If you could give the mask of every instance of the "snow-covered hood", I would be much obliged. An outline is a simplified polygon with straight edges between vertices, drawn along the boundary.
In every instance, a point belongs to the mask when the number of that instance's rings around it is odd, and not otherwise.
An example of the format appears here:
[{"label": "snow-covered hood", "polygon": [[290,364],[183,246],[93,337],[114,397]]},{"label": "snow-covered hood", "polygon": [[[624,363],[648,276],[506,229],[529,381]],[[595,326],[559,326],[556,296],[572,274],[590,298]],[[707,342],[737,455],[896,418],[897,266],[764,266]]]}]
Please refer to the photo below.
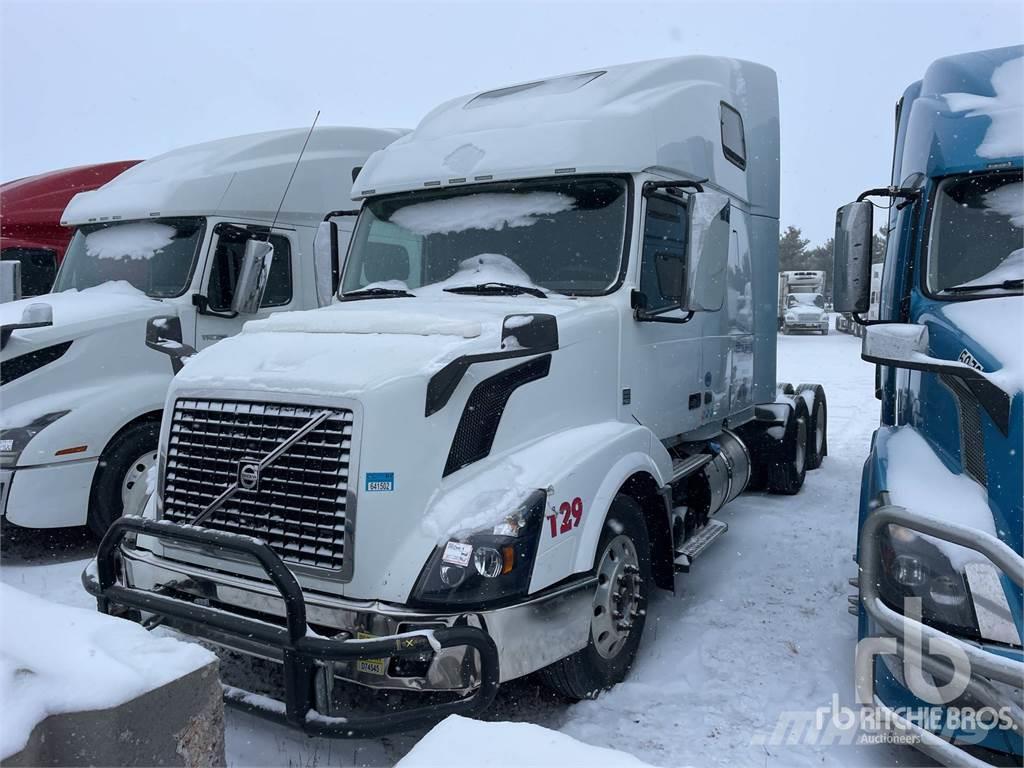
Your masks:
[{"label": "snow-covered hood", "polygon": [[534,314],[562,316],[585,310],[579,301],[558,297],[539,299],[528,297],[483,297],[451,295],[439,298],[370,299],[338,303],[322,309],[279,313],[266,319],[247,323],[241,333],[192,358],[174,381],[176,388],[203,388],[252,389],[316,395],[353,396],[411,376],[425,379],[460,355],[506,351],[514,339],[501,340],[505,317],[518,316],[514,322],[527,323]]},{"label": "snow-covered hood", "polygon": [[823,309],[813,304],[796,304],[786,310],[785,315],[795,315],[799,317],[813,317],[816,319],[821,319],[825,313]]},{"label": "snow-covered hood", "polygon": [[[53,325],[15,331],[3,351],[3,359],[9,359],[33,349],[78,338],[103,328],[128,323],[167,312],[166,306],[160,301],[150,298],[126,282],[121,281],[108,283],[81,291],[71,290],[23,299],[18,301],[0,304],[0,325],[21,323],[23,311],[32,304],[47,304],[52,308]],[[143,342],[144,324],[139,337],[140,347]]]},{"label": "snow-covered hood", "polygon": [[971,364],[980,365],[982,370],[991,375],[992,380],[1012,395],[1024,391],[1024,297],[1010,296],[947,303],[936,310],[939,321],[938,328],[933,327],[931,334],[933,345],[939,340],[963,349],[942,349],[939,353]]}]

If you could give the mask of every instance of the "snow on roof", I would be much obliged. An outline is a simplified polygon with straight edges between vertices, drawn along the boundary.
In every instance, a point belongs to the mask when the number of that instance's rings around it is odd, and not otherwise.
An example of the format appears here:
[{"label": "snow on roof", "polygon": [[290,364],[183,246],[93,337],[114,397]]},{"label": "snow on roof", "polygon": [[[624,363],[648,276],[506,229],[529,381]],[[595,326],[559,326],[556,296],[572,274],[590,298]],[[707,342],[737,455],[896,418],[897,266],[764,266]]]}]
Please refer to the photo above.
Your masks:
[{"label": "snow on roof", "polygon": [[[704,177],[753,204],[755,214],[778,216],[778,98],[775,72],[766,67],[732,58],[689,56],[613,66],[459,97],[438,106],[423,119],[416,130],[370,158],[352,191],[355,197],[468,183],[548,176],[558,173],[626,173],[658,168],[663,175]],[[738,109],[744,121],[747,161],[745,171],[727,159],[722,150],[721,101]]]},{"label": "snow on roof", "polygon": [[648,764],[629,754],[606,748],[588,745],[565,734],[530,723],[518,722],[486,722],[452,715],[433,728],[397,763],[396,768],[505,768],[512,766],[519,768],[535,768],[600,766],[604,768],[645,768]]},{"label": "snow on roof", "polygon": [[89,610],[53,604],[1,583],[0,598],[5,621],[0,622],[0,702],[3,706],[4,724],[0,731],[0,758],[6,758],[24,748],[34,727],[51,714],[100,709],[118,706],[209,664],[216,656],[199,646],[167,637],[156,637],[137,624]]},{"label": "snow on roof", "polygon": [[[61,223],[70,226],[114,219],[126,220],[176,216],[217,215],[262,220],[272,220],[309,130],[298,128],[227,138],[176,149],[135,166],[97,190],[77,194],[66,207]],[[314,225],[329,211],[351,207],[350,189],[353,169],[362,166],[371,153],[389,144],[405,132],[400,130],[325,126],[314,129],[281,209],[280,223]]]}]

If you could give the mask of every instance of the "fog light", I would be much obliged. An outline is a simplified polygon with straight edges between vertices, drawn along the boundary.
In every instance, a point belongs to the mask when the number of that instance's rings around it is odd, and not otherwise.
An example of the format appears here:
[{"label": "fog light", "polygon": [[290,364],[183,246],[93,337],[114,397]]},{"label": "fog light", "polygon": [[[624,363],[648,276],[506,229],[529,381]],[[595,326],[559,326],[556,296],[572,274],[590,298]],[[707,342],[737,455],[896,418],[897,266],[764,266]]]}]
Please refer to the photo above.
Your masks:
[{"label": "fog light", "polygon": [[926,577],[923,565],[919,559],[915,557],[907,555],[898,555],[895,560],[892,572],[895,580],[902,585],[908,587],[919,586],[923,584]]}]

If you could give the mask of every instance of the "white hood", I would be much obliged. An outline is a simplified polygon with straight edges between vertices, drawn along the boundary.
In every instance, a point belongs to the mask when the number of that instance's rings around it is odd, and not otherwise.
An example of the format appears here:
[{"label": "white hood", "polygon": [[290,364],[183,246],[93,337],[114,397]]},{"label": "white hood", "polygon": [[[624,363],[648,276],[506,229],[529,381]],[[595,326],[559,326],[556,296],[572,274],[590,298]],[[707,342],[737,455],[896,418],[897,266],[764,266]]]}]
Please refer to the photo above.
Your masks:
[{"label": "white hood", "polygon": [[507,315],[562,314],[573,309],[577,302],[563,298],[447,296],[443,298],[407,298],[373,299],[335,304],[323,309],[275,314],[268,319],[246,323],[243,332],[192,358],[175,379],[176,387],[259,389],[321,395],[351,396],[402,378],[428,376],[462,354],[501,351],[502,322]]},{"label": "white hood", "polygon": [[124,281],[116,281],[80,291],[73,289],[0,304],[0,325],[21,323],[24,309],[33,304],[48,304],[53,310],[53,326],[14,331],[4,352],[4,357],[9,358],[24,352],[26,347],[35,347],[81,336],[98,328],[150,315],[166,313],[166,306],[159,301],[151,298]]}]

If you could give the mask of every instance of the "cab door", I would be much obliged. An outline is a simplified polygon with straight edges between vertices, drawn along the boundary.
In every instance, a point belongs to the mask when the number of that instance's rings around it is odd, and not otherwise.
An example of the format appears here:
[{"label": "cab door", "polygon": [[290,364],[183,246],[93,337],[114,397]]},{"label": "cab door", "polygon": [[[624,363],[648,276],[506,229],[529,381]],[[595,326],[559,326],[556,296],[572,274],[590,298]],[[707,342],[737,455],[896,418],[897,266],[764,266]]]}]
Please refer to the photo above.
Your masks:
[{"label": "cab door", "polygon": [[276,228],[269,236],[274,252],[266,289],[259,311],[255,314],[240,315],[233,313],[231,307],[236,283],[246,245],[250,239],[264,239],[268,235],[269,227],[220,222],[215,226],[203,281],[204,291],[193,298],[197,308],[195,348],[200,350],[228,336],[238,333],[245,322],[267,316],[273,312],[298,308],[298,281],[292,256],[297,250],[294,230]]},{"label": "cab door", "polygon": [[685,259],[687,244],[687,208],[684,200],[665,194],[654,194],[646,198],[643,222],[638,287],[634,295],[647,313],[657,313],[657,321],[637,319],[639,315],[625,321],[622,362],[623,410],[640,424],[649,427],[662,441],[695,429],[701,425],[703,407],[702,328],[703,318],[698,314],[684,324],[684,312],[672,308],[680,301],[665,284],[664,276],[671,262]]}]

